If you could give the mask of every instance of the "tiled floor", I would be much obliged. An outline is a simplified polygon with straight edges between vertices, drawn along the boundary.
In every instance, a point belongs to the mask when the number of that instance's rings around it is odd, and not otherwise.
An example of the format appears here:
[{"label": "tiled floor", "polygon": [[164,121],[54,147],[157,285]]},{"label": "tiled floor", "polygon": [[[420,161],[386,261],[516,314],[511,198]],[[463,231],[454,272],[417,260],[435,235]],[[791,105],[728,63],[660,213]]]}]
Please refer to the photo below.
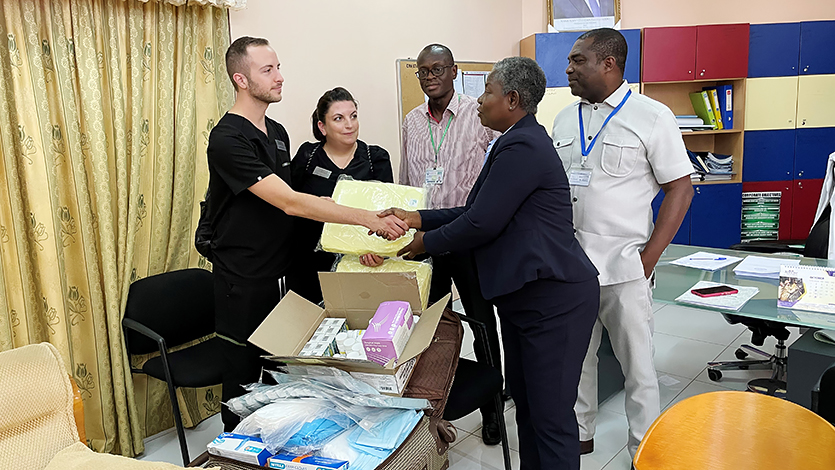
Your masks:
[{"label": "tiled floor", "polygon": [[[711,382],[706,375],[706,361],[727,359],[733,360],[735,348],[750,341],[750,334],[744,326],[728,324],[719,314],[673,305],[656,304],[655,309],[655,364],[658,372],[662,410],[688,397],[703,393],[730,389],[742,390],[750,379],[769,375],[768,371],[726,371],[721,382]],[[581,470],[626,470],[630,468],[630,457],[625,448],[627,437],[627,425],[624,409],[624,395],[621,391],[601,405],[598,417],[594,452],[581,458]],[[475,413],[454,422],[459,431],[459,437],[450,450],[450,470],[495,469],[503,469],[501,446],[484,446],[480,436],[480,416]],[[175,431],[170,430],[146,440],[146,450],[141,459],[181,464]],[[208,442],[223,429],[217,414],[186,433],[192,457],[200,454]],[[513,469],[519,469],[518,441],[515,424],[515,409],[511,400],[507,405],[505,414],[507,422]],[[467,331],[462,349],[462,357],[473,358],[471,334]],[[773,352],[775,341],[770,338],[761,349]],[[792,328],[788,345],[798,337],[798,329]]]}]

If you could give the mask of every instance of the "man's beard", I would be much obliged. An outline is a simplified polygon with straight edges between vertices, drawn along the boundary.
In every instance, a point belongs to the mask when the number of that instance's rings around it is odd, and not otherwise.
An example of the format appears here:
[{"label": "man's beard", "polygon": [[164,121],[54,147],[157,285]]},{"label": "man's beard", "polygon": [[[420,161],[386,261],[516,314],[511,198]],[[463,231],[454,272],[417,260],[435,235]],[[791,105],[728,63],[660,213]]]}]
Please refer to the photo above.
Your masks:
[{"label": "man's beard", "polygon": [[278,102],[281,100],[281,96],[277,97],[270,93],[272,90],[270,88],[262,87],[256,84],[250,80],[250,95],[254,98],[268,104]]}]

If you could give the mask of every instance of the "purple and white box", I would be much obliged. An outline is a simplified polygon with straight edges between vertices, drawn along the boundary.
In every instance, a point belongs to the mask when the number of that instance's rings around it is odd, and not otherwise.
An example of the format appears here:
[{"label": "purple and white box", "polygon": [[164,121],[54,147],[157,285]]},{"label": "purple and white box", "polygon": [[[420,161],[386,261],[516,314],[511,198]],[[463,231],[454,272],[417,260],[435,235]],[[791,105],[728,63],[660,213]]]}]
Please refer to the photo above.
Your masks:
[{"label": "purple and white box", "polygon": [[369,323],[368,328],[361,339],[367,359],[384,366],[392,359],[398,360],[412,333],[413,321],[412,311],[409,303],[404,301],[390,301],[381,303]]}]

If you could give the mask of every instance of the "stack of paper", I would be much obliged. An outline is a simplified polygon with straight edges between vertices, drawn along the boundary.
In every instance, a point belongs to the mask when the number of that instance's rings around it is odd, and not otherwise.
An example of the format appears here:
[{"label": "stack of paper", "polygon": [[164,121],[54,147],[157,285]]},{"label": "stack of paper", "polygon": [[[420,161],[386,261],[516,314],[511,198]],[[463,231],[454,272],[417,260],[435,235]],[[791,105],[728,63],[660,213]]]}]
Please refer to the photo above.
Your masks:
[{"label": "stack of paper", "polygon": [[734,273],[739,276],[750,277],[755,277],[773,279],[778,279],[780,275],[780,269],[781,265],[788,265],[790,266],[799,265],[800,259],[793,259],[771,258],[756,256],[751,255],[746,257],[741,263],[734,268]]},{"label": "stack of paper", "polygon": [[[689,304],[731,311],[739,311],[745,303],[756,295],[760,290],[756,287],[748,287],[705,281],[700,281],[690,289],[677,298],[676,301]],[[724,285],[737,289],[739,292],[735,294],[715,296],[711,297],[702,297],[692,294],[691,290],[719,286]]]},{"label": "stack of paper", "polygon": [[671,264],[705,270],[714,271],[728,266],[741,260],[742,258],[726,255],[719,255],[707,252],[700,251],[691,255],[672,261]]}]

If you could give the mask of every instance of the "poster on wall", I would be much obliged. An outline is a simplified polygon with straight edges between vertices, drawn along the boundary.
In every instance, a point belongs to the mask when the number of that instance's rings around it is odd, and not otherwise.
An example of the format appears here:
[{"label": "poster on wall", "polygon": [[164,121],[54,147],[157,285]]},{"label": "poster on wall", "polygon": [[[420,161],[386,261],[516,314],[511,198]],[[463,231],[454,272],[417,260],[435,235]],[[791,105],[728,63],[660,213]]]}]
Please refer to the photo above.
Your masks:
[{"label": "poster on wall", "polygon": [[549,17],[551,18],[551,26],[548,31],[580,31],[606,27],[614,27],[620,20],[620,0],[548,0]]}]

